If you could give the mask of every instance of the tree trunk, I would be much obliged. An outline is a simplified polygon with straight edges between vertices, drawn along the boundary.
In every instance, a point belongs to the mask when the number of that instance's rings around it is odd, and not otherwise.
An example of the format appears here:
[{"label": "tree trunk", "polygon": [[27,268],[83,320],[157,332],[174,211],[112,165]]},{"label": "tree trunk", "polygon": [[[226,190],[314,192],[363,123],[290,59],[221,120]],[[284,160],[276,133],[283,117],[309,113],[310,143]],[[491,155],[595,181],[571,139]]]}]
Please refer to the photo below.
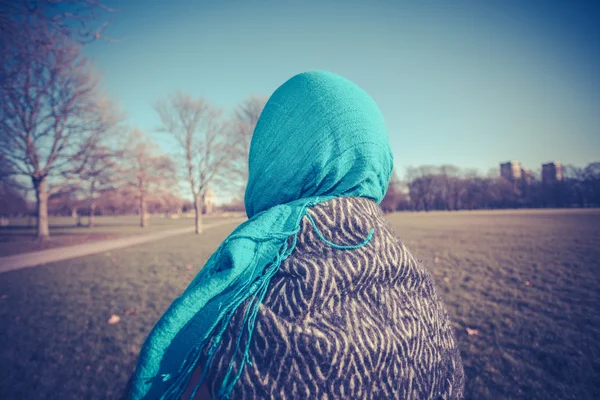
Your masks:
[{"label": "tree trunk", "polygon": [[95,212],[96,206],[96,202],[94,198],[90,199],[89,211],[88,222],[88,228],[92,228],[94,226]]},{"label": "tree trunk", "polygon": [[34,178],[33,182],[36,194],[36,203],[37,215],[36,224],[37,222],[36,231],[36,235],[38,239],[43,240],[49,238],[48,213],[48,198],[47,187],[45,178],[37,179]]},{"label": "tree trunk", "polygon": [[140,205],[139,203],[140,210],[140,225],[143,229],[147,226],[147,222],[146,203],[144,196],[140,196]]},{"label": "tree trunk", "polygon": [[202,232],[201,210],[200,198],[198,195],[196,195],[194,201],[195,225],[195,233],[198,234]]}]

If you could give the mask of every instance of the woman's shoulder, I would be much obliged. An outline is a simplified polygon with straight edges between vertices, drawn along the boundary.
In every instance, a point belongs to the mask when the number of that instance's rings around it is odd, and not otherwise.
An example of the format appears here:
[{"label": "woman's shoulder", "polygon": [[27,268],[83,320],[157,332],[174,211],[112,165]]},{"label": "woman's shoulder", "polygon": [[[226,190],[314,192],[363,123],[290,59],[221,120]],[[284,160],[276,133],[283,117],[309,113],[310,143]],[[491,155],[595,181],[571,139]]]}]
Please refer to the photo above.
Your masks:
[{"label": "woman's shoulder", "polygon": [[[362,265],[362,270],[355,272],[360,275],[368,271],[372,281],[379,281],[403,291],[419,292],[426,297],[437,297],[432,274],[427,269],[412,253],[401,240],[377,203],[371,199],[354,197],[340,197],[314,206],[309,209],[310,218],[305,217],[302,222],[296,250],[289,261],[293,263],[302,263],[310,259],[311,263],[321,264],[321,268],[340,268],[344,265],[353,270],[353,264],[357,263]],[[336,249],[344,246],[352,250],[348,251]]]}]

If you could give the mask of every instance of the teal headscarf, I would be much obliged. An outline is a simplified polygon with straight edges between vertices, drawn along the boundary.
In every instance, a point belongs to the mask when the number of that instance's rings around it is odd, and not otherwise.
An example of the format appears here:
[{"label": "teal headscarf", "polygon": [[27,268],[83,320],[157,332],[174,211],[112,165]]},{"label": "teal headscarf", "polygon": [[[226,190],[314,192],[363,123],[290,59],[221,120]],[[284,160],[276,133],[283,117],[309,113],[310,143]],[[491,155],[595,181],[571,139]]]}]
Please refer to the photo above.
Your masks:
[{"label": "teal headscarf", "polygon": [[[203,351],[209,343],[208,358],[203,366],[205,371],[234,312],[248,299],[242,333],[252,335],[258,308],[267,291],[270,281],[282,262],[294,251],[296,235],[299,231],[301,221],[310,206],[338,197],[347,196],[366,197],[380,203],[386,192],[393,166],[393,159],[384,120],[374,100],[360,88],[348,80],[330,72],[314,71],[294,76],[277,89],[269,99],[259,119],[252,138],[249,159],[249,178],[245,196],[245,205],[249,220],[242,224],[223,242],[182,295],[176,299],[154,327],[143,346],[131,387],[131,399],[180,398],[200,360]],[[244,367],[252,368],[245,348],[243,359],[234,361],[241,366],[236,376],[229,371],[217,396],[227,398]]]}]

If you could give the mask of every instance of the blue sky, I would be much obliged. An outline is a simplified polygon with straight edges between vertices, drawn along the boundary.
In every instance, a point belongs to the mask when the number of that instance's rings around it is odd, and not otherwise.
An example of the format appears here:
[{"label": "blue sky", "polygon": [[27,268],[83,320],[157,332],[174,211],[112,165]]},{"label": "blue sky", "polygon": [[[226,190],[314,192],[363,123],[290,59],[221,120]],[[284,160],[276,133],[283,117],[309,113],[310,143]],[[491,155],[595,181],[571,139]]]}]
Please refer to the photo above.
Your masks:
[{"label": "blue sky", "polygon": [[[328,70],[345,76],[366,90],[378,103],[386,120],[399,174],[403,177],[405,166],[448,163],[486,173],[502,161],[513,159],[536,171],[542,162],[555,161],[581,166],[600,159],[600,53],[600,8],[586,2],[436,1],[227,1],[140,1],[106,2],[119,8],[105,34],[124,40],[120,43],[95,43],[84,48],[102,75],[102,87],[126,112],[130,124],[152,133],[159,122],[151,104],[158,99],[179,89],[196,96],[203,96],[229,111],[250,94],[269,95],[293,74],[314,69]],[[168,152],[172,150],[164,134],[155,134]]]}]

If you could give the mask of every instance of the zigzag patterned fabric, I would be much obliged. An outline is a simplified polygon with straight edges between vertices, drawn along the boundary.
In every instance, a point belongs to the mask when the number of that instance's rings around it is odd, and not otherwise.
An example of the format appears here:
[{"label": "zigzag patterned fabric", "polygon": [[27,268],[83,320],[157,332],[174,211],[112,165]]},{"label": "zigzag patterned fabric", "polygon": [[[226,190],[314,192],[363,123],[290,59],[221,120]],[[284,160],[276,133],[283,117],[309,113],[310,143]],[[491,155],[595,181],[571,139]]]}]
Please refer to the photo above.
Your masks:
[{"label": "zigzag patterned fabric", "polygon": [[[369,199],[351,197],[334,199],[311,207],[308,212],[322,236],[332,243],[348,246],[363,242],[370,230],[374,228],[374,234],[368,244],[357,249],[341,250],[326,244],[318,235],[308,217],[303,218],[294,253],[284,261],[272,280],[257,317],[255,330],[250,342],[249,361],[230,394],[233,399],[463,399],[464,371],[449,318],[442,301],[436,292],[431,274],[418,263],[397,237],[377,204]],[[238,343],[239,332],[243,329],[245,303],[235,314],[207,371],[206,381],[210,392],[216,396],[233,358],[239,361],[247,342],[247,335],[243,336],[236,358],[233,353]],[[234,375],[238,372],[239,364],[236,360],[231,371]]]}]

